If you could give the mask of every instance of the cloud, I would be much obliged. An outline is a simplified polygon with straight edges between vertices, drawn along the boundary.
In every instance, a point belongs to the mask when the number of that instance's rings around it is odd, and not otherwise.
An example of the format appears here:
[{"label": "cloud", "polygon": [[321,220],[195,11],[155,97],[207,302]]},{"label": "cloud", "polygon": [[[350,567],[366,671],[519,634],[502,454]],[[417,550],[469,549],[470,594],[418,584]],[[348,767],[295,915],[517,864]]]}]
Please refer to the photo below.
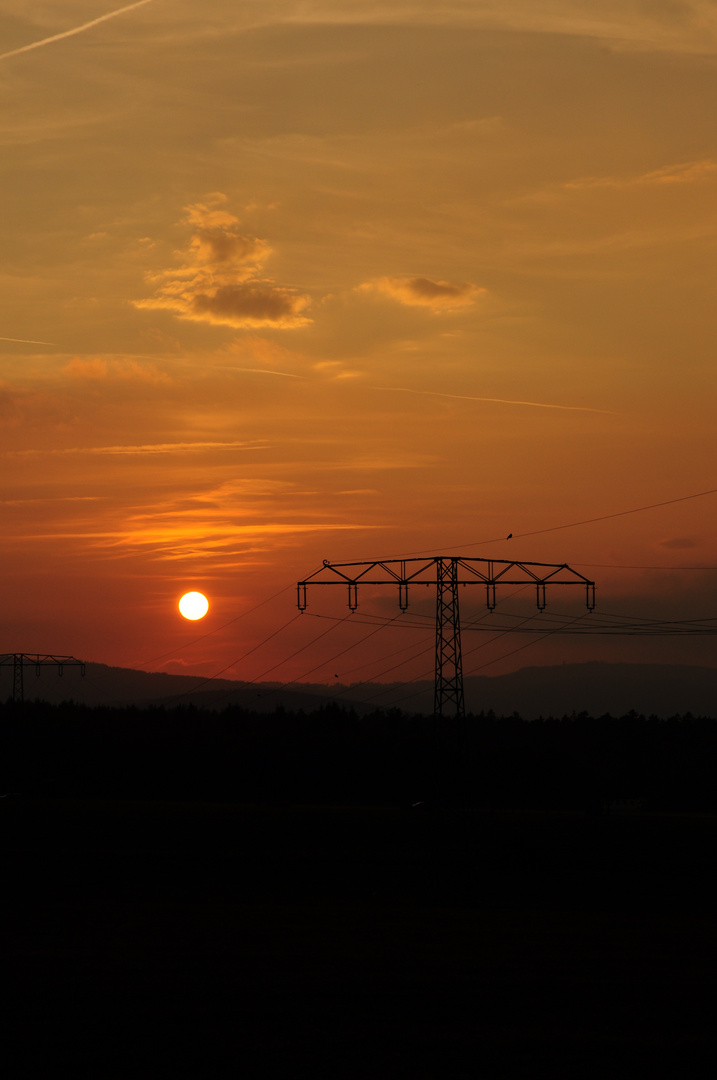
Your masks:
[{"label": "cloud", "polygon": [[71,29],[4,53],[0,55],[0,61],[79,34],[99,24],[103,23],[123,14],[152,2],[152,0],[137,0],[137,2],[130,4]]},{"label": "cloud", "polygon": [[532,0],[451,0],[436,5],[435,0],[395,0],[389,5],[383,0],[347,0],[339,5],[333,0],[295,0],[281,9],[280,19],[286,20],[289,9],[291,21],[324,24],[403,25],[420,26],[441,25],[474,27],[521,33],[567,35],[610,42],[613,48],[676,52],[713,53],[717,47],[717,22],[713,0],[561,0],[552,0],[539,4]]},{"label": "cloud", "polygon": [[670,550],[685,550],[695,548],[699,546],[698,542],[694,538],[684,537],[679,537],[659,542],[658,546]]},{"label": "cloud", "polygon": [[384,277],[374,281],[365,283],[359,286],[359,290],[370,292],[377,292],[408,306],[426,307],[436,312],[458,310],[472,306],[479,297],[486,294],[487,290],[469,282],[457,284],[443,281],[437,281],[424,277]]},{"label": "cloud", "polygon": [[107,497],[103,496],[84,496],[51,496],[16,499],[6,499],[0,500],[0,505],[9,506],[23,506],[37,504],[45,505],[50,503],[71,502],[95,502],[102,501]]},{"label": "cloud", "polygon": [[105,379],[115,379],[127,381],[140,382],[156,385],[167,385],[172,381],[169,375],[157,369],[154,365],[142,364],[132,359],[122,361],[116,360],[108,360],[97,357],[84,359],[79,357],[75,357],[62,368],[63,374],[71,377],[94,380]]},{"label": "cloud", "polygon": [[238,218],[220,207],[227,197],[216,192],[206,202],[190,205],[183,223],[193,227],[192,237],[186,249],[179,253],[180,266],[148,275],[146,280],[156,285],[154,297],[133,302],[138,309],[169,310],[182,319],[238,328],[271,327],[285,329],[301,327],[310,321],[303,313],[310,305],[310,298],[289,288],[276,285],[262,273],[264,263],[273,252],[266,240],[242,234],[238,229]]},{"label": "cloud", "polygon": [[583,190],[599,188],[624,189],[648,186],[665,186],[700,183],[714,180],[717,173],[717,162],[713,158],[665,166],[637,176],[619,177],[612,176],[600,177],[586,177],[567,182],[562,185],[565,190]]},{"label": "cloud", "polygon": [[18,393],[13,389],[9,389],[6,384],[0,383],[0,416],[4,420],[8,420],[16,415]]}]

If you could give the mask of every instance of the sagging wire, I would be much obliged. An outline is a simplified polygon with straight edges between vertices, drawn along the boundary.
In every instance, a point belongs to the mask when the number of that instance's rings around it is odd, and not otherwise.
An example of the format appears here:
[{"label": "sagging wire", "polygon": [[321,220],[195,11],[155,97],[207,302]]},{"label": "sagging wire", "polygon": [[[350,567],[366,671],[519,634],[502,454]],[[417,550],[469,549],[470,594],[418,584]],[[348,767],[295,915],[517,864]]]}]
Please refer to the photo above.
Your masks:
[{"label": "sagging wire", "polygon": [[195,687],[169,697],[164,701],[173,701],[193,694],[204,685],[215,680],[222,674],[242,661],[266,644],[298,619],[301,616],[297,613],[286,623],[260,642],[254,646],[244,654],[212,675],[201,680]]},{"label": "sagging wire", "polygon": [[[257,604],[217,627],[160,655],[140,663],[140,668],[169,656],[175,652],[195,644],[223,630],[251,614],[295,587],[294,583],[292,582]],[[317,566],[311,573],[315,573],[320,567]]]},{"label": "sagging wire", "polygon": [[[241,680],[244,685],[254,685],[259,684],[260,680],[272,671],[286,663],[332,631],[336,629],[337,625],[344,623],[351,617],[351,612],[341,619],[336,620],[333,625],[329,627],[293,653],[268,669],[260,675],[250,680]],[[282,692],[286,686],[290,686],[305,676],[301,675],[287,683],[282,683],[278,688],[271,688],[265,693]],[[232,689],[215,699],[215,705],[225,700],[236,691]],[[316,666],[321,666],[331,661],[326,661]],[[311,671],[316,670],[314,667]]]},{"label": "sagging wire", "polygon": [[[556,633],[556,629],[550,628],[538,637],[519,646],[515,649],[491,660],[470,670],[467,674],[471,675],[480,670],[492,665],[538,643],[539,641]],[[588,617],[589,612],[585,612],[573,619],[572,622],[577,622]]]}]

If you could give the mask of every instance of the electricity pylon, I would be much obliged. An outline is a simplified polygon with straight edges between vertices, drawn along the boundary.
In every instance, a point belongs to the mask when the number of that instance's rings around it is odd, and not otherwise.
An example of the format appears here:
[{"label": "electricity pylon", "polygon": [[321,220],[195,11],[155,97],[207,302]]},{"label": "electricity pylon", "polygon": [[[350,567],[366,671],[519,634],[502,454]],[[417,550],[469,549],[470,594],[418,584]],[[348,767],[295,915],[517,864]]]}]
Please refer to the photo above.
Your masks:
[{"label": "electricity pylon", "polygon": [[43,667],[52,666],[56,667],[58,671],[58,676],[62,676],[64,666],[81,666],[81,676],[85,676],[85,663],[71,656],[65,656],[15,653],[0,655],[0,667],[13,667],[13,684],[12,701],[21,704],[24,700],[24,668],[34,666],[36,670],[36,676],[39,677]]},{"label": "electricity pylon", "polygon": [[348,606],[352,612],[358,607],[358,584],[376,586],[391,584],[398,586],[399,606],[402,611],[408,609],[408,585],[436,586],[436,641],[434,697],[434,716],[441,718],[452,715],[461,720],[465,713],[459,613],[459,586],[483,584],[486,590],[486,603],[489,611],[496,607],[496,586],[533,584],[536,588],[538,610],[545,610],[547,585],[581,585],[585,586],[587,608],[591,611],[595,606],[595,583],[565,564],[551,564],[436,555],[426,558],[397,559],[357,563],[332,563],[325,559],[322,567],[297,585],[299,611],[307,608],[307,586],[344,584],[348,591]]}]

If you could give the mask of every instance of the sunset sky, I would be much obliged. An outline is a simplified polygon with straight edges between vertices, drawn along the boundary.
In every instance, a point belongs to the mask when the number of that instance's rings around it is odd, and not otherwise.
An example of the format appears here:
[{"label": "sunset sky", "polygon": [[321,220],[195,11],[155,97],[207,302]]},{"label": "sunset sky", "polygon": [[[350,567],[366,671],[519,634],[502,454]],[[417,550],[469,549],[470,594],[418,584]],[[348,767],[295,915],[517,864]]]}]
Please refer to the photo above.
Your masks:
[{"label": "sunset sky", "polygon": [[[717,607],[717,494],[563,530],[543,531],[717,488],[715,421],[717,198],[717,9],[711,0],[240,0],[149,0],[124,6],[111,0],[0,0],[0,117],[3,241],[0,256],[0,426],[3,596],[0,651],[65,653],[113,665],[208,674],[221,670],[294,618],[296,582],[322,563],[424,552],[569,563],[597,581],[599,611],[662,619],[707,618]],[[716,664],[715,639],[554,637],[500,660],[527,639],[501,639],[483,649],[484,675],[534,663],[596,658]],[[256,678],[330,626],[310,613],[345,613],[344,596],[315,595],[308,612],[224,676]],[[351,668],[422,640],[394,626],[311,675],[312,680],[346,679]],[[369,632],[357,622],[343,625],[268,676],[294,679]],[[181,620],[176,601],[191,588],[207,594],[211,611],[200,624]],[[394,617],[397,597],[367,590],[359,611]],[[430,652],[389,677],[418,675],[431,666]],[[558,595],[550,608],[577,614],[581,598]],[[511,612],[533,614],[533,594],[506,601]]]}]

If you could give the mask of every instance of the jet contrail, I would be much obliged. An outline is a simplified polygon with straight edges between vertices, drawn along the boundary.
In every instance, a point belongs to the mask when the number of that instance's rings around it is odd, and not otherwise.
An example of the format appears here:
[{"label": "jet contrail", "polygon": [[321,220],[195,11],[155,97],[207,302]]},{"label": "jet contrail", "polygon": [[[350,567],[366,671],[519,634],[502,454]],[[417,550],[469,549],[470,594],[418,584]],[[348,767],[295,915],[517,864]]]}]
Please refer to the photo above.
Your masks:
[{"label": "jet contrail", "polygon": [[0,341],[5,341],[19,343],[36,344],[57,347],[61,347],[56,343],[50,343],[42,341],[37,341],[29,339],[16,339],[8,337],[4,337],[0,336]]},{"label": "jet contrail", "polygon": [[296,379],[305,379],[305,376],[302,376],[290,373],[282,372],[269,369],[260,369],[241,367],[222,366],[220,370],[234,371],[250,373],[256,373],[260,374],[281,376]]},{"label": "jet contrail", "polygon": [[368,389],[383,391],[392,391],[403,392],[425,396],[436,396],[453,399],[534,407],[567,411],[576,411],[596,413],[608,415],[621,415],[616,412],[587,407],[571,406],[520,400],[452,394],[434,391],[424,391],[412,388],[394,387],[383,387],[373,386]]},{"label": "jet contrail", "polygon": [[67,38],[78,34],[122,14],[150,3],[153,0],[137,0],[137,2],[128,5],[69,30],[4,53],[0,55],[0,61]]},{"label": "jet contrail", "polygon": [[124,455],[165,454],[187,452],[199,452],[232,448],[248,450],[263,450],[271,448],[264,442],[233,441],[229,442],[206,442],[184,443],[149,444],[59,448],[43,450],[28,449],[2,452],[0,456],[7,457],[32,457],[46,455],[59,456],[87,454],[92,455]]}]

